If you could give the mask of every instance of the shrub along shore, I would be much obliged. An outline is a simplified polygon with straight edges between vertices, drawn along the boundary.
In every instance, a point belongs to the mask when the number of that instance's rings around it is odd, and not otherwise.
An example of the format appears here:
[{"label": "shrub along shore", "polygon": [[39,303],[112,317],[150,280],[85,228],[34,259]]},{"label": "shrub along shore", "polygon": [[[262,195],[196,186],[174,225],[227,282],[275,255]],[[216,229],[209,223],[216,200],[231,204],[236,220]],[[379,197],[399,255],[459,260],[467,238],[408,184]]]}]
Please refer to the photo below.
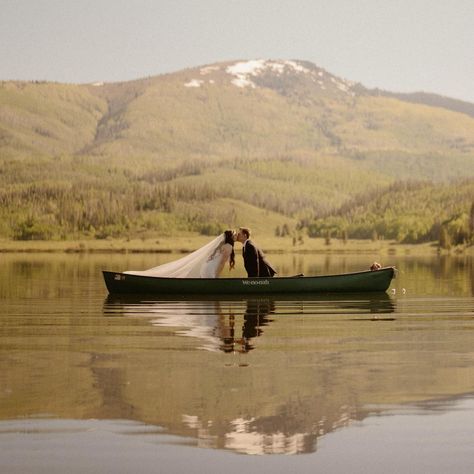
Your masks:
[{"label": "shrub along shore", "polygon": [[[54,241],[35,240],[29,241],[0,240],[0,252],[24,252],[35,253],[47,252],[86,253],[90,252],[103,253],[188,253],[206,244],[212,238],[208,236],[196,235],[184,235],[184,236],[141,239],[68,240]],[[418,244],[401,244],[394,241],[384,240],[352,240],[313,238],[308,238],[297,240],[290,237],[279,237],[254,235],[253,239],[260,248],[266,253],[272,254],[279,253],[306,253],[353,254],[359,253],[383,255],[435,255],[441,252],[443,253],[468,254],[473,253],[472,246],[461,246],[440,250],[438,242]],[[239,250],[240,244],[235,247]]]}]

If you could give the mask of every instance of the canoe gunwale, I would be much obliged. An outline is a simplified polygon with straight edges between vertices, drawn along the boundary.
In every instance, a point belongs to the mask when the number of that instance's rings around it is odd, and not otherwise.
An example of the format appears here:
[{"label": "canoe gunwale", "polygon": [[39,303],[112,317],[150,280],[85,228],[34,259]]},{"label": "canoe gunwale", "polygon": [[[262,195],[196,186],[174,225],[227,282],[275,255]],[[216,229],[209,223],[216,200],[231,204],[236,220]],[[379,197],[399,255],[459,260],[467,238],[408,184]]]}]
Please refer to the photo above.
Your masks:
[{"label": "canoe gunwale", "polygon": [[376,272],[383,272],[389,270],[394,270],[394,276],[397,270],[394,266],[390,266],[386,267],[383,267],[377,270],[365,270],[354,272],[350,272],[338,274],[319,275],[285,276],[263,277],[232,277],[202,278],[198,277],[190,278],[161,277],[149,275],[141,275],[133,273],[104,271],[104,273],[112,273],[127,276],[139,277],[165,281],[171,280],[175,281],[201,281],[205,280],[210,281],[229,281],[252,280],[265,280],[269,279],[276,280],[295,280],[306,279],[327,278],[351,276],[354,276],[362,274],[370,274]]}]

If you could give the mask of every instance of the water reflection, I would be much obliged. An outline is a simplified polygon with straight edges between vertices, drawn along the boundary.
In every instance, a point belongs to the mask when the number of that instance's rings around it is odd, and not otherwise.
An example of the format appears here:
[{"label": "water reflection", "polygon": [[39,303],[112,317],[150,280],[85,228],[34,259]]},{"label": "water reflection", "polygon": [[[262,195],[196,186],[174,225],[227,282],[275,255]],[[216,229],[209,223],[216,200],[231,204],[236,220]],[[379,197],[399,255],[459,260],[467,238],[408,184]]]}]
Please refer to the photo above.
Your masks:
[{"label": "water reflection", "polygon": [[[100,269],[134,267],[142,256],[4,256],[0,270],[0,420],[14,420],[47,416],[68,423],[72,420],[130,420],[177,437],[172,442],[255,454],[315,452],[321,445],[320,438],[330,433],[395,406],[409,406],[433,412],[433,401],[456,399],[474,391],[474,354],[472,342],[474,300],[471,295],[474,277],[471,259],[405,259],[395,264],[401,270],[395,283],[396,295],[296,295],[274,298],[211,298],[182,296],[178,299],[106,298]],[[311,256],[299,257],[293,261],[285,256],[290,272],[315,267],[314,273],[360,270],[361,259]],[[439,412],[454,411],[450,403],[439,404]],[[407,288],[406,296],[398,289]],[[348,448],[341,442],[340,450]]]},{"label": "water reflection", "polygon": [[[104,304],[104,314],[109,318],[124,317],[133,321],[146,321],[150,326],[170,329],[178,338],[176,342],[180,349],[177,359],[182,360],[183,340],[190,337],[194,342],[189,347],[200,350],[224,353],[230,359],[225,359],[221,367],[211,366],[210,371],[200,365],[191,368],[173,362],[176,390],[160,385],[160,401],[166,404],[173,400],[167,410],[180,418],[167,421],[146,404],[140,407],[149,413],[144,418],[161,425],[165,424],[171,433],[196,438],[198,447],[230,449],[245,454],[306,453],[315,451],[318,438],[364,417],[367,412],[353,400],[342,393],[333,398],[327,396],[326,390],[333,394],[335,389],[327,379],[332,377],[327,365],[334,367],[335,361],[319,359],[313,348],[299,353],[301,338],[314,338],[314,328],[308,326],[306,335],[293,334],[295,330],[300,331],[305,318],[320,315],[323,321],[329,315],[341,316],[347,321],[391,320],[397,303],[386,294],[368,295],[355,295],[325,296],[292,295],[276,298],[217,299],[187,296],[181,299],[108,296]],[[258,348],[257,339],[264,341],[266,332],[271,330],[274,324],[279,327],[274,329],[270,343],[263,344],[263,357],[255,366],[253,361],[241,357]],[[226,368],[252,368],[251,372],[226,373],[221,371]],[[288,370],[292,360],[297,361],[298,371]],[[291,344],[296,344],[296,350],[293,354]],[[146,399],[149,394],[136,394]],[[200,387],[197,394],[192,387]]]},{"label": "water reflection", "polygon": [[352,314],[356,320],[368,319],[389,321],[396,319],[386,315],[395,311],[395,300],[390,298],[385,292],[375,294],[357,294],[312,296],[305,294],[281,295],[277,297],[265,297],[238,299],[234,297],[220,298],[189,295],[176,299],[172,297],[148,297],[128,295],[121,296],[109,295],[104,304],[104,315],[113,316],[121,315],[134,318],[146,318],[151,325],[174,328],[176,335],[197,338],[202,342],[198,348],[213,351],[220,350],[226,353],[240,352],[245,353],[255,349],[255,339],[264,334],[264,328],[270,324],[275,316],[313,314]]}]

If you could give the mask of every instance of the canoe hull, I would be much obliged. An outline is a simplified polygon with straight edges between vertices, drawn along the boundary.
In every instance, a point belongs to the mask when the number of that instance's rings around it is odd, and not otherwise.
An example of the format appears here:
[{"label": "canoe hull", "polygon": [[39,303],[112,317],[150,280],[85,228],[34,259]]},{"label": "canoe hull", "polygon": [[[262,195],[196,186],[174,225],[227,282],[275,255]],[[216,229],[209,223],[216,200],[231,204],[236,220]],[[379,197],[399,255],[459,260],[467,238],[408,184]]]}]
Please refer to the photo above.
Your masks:
[{"label": "canoe hull", "polygon": [[333,275],[302,277],[252,278],[220,278],[214,279],[188,278],[162,278],[103,271],[105,283],[110,294],[147,294],[151,295],[194,294],[248,294],[252,295],[288,293],[320,293],[335,292],[339,293],[382,292],[387,290],[394,276],[395,271],[394,267],[386,267],[376,271],[366,271]]}]

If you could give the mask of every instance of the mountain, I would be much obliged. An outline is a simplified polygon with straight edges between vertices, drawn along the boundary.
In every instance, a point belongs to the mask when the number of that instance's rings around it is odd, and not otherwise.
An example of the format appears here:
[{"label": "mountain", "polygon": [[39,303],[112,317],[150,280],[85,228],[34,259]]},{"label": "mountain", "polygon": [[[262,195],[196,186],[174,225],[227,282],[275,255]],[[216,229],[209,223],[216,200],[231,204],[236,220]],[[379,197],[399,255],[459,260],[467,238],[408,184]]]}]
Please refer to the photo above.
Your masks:
[{"label": "mountain", "polygon": [[398,181],[414,180],[441,183],[456,179],[474,177],[474,131],[473,104],[426,94],[408,95],[372,90],[338,77],[307,61],[250,60],[213,64],[129,82],[72,85],[38,82],[0,82],[0,196],[1,208],[0,235],[26,238],[41,235],[56,238],[87,234],[96,236],[193,230],[211,233],[222,226],[242,223],[249,214],[266,230],[280,220],[293,227],[298,219],[305,222],[332,214],[360,194],[382,192]]},{"label": "mountain", "polygon": [[443,108],[457,112],[463,113],[471,117],[474,117],[474,104],[467,102],[435,94],[422,92],[406,93],[397,93],[386,91],[382,91],[378,89],[370,91],[372,94],[396,98],[400,100],[417,104],[422,104],[434,107]]}]

